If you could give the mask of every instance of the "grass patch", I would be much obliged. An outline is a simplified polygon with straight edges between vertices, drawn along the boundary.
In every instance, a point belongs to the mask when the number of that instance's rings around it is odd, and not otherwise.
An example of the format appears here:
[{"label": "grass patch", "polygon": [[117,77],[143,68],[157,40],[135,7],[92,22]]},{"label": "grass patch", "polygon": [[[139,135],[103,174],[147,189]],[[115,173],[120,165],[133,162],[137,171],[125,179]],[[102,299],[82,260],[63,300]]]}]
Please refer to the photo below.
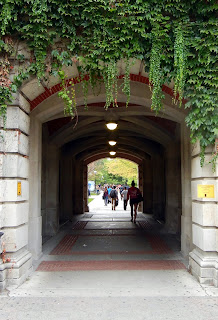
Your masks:
[{"label": "grass patch", "polygon": [[88,203],[89,203],[95,199],[92,198],[88,198]]}]

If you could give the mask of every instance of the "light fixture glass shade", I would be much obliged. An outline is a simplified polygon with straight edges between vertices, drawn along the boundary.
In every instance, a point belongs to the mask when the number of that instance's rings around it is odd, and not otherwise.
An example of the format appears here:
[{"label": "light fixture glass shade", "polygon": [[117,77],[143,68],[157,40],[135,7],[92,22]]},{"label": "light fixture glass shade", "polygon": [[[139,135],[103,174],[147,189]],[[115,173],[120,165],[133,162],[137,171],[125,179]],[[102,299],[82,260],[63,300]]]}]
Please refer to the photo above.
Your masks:
[{"label": "light fixture glass shade", "polygon": [[117,123],[113,122],[108,122],[106,125],[109,130],[115,130],[117,127]]},{"label": "light fixture glass shade", "polygon": [[116,153],[115,151],[110,151],[110,153],[109,151],[110,155],[114,156]]},{"label": "light fixture glass shade", "polygon": [[110,139],[109,144],[112,146],[116,145],[117,142],[113,140],[111,140]]}]

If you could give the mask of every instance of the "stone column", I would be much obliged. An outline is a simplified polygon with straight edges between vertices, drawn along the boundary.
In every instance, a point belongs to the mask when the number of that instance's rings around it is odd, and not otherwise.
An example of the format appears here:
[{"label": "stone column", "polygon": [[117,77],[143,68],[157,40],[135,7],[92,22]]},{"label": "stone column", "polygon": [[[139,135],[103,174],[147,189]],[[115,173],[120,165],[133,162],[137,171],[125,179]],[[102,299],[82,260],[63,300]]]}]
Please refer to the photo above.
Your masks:
[{"label": "stone column", "polygon": [[84,165],[83,168],[83,190],[84,206],[83,204],[84,208],[84,212],[89,212],[88,201],[88,170],[87,165]]},{"label": "stone column", "polygon": [[49,236],[54,235],[58,232],[59,228],[59,149],[54,145],[48,143],[46,146],[46,152],[45,156],[46,166],[46,178],[45,182],[46,186],[45,185],[46,192],[45,207],[46,209],[44,222],[43,224],[44,234]]},{"label": "stone column", "polygon": [[35,260],[39,259],[42,254],[42,227],[41,204],[41,176],[42,138],[42,125],[40,121],[35,117],[31,116],[30,127],[30,161],[29,180],[30,184],[29,186],[30,194],[29,201],[30,199],[29,218],[29,240],[28,247],[32,254]]},{"label": "stone column", "polygon": [[[138,185],[139,189],[143,192],[143,171],[144,167],[143,169],[143,164],[139,164],[138,167]],[[143,202],[140,202],[139,204],[138,211],[140,211],[144,212]]]},{"label": "stone column", "polygon": [[143,212],[146,213],[152,213],[153,194],[152,172],[152,164],[150,159],[145,159],[143,162],[143,199],[144,197],[143,204]]},{"label": "stone column", "polygon": [[165,226],[168,232],[176,234],[180,234],[181,226],[181,210],[182,212],[181,203],[181,172],[180,145],[180,141],[176,141],[169,144],[165,151],[166,156],[165,158],[166,160],[165,173],[166,179],[165,177],[166,183],[166,203],[165,222]]},{"label": "stone column", "polygon": [[152,156],[153,174],[153,214],[155,219],[160,220],[164,220],[165,216],[165,187],[164,182],[165,184],[164,171],[164,156],[161,154],[156,154]]},{"label": "stone column", "polygon": [[72,157],[64,153],[61,155],[60,168],[60,209],[61,219],[64,220],[71,220],[73,215],[73,194],[74,190],[73,175],[73,161]]},{"label": "stone column", "polygon": [[212,152],[214,152],[215,147],[210,147],[206,148],[205,161],[206,164],[202,167],[200,167],[200,148],[198,142],[192,150],[192,169],[191,173],[192,179],[192,221],[193,243],[195,246],[194,250],[190,253],[190,269],[192,274],[196,276],[200,283],[208,284],[212,284],[218,287],[218,165],[217,163],[215,172],[212,171],[212,165],[208,163],[210,161]]},{"label": "stone column", "polygon": [[191,187],[191,153],[190,136],[190,132],[185,123],[181,124],[181,176],[182,198],[182,205],[181,228],[181,251],[184,257],[188,258],[189,252],[193,249],[192,240],[192,210]]},{"label": "stone column", "polygon": [[[32,270],[32,256],[27,249],[28,241],[28,222],[29,200],[29,182],[28,178],[29,162],[28,156],[29,152],[29,105],[22,97],[17,95],[13,105],[8,107],[7,113],[6,130],[0,130],[0,230],[5,235],[2,237],[3,247],[6,251],[6,261],[0,260],[0,291],[9,285],[18,285],[23,282]],[[0,128],[4,127],[1,119]]]},{"label": "stone column", "polygon": [[74,162],[74,171],[73,180],[74,185],[73,200],[73,214],[75,215],[84,213],[83,206],[83,162],[78,160]]}]

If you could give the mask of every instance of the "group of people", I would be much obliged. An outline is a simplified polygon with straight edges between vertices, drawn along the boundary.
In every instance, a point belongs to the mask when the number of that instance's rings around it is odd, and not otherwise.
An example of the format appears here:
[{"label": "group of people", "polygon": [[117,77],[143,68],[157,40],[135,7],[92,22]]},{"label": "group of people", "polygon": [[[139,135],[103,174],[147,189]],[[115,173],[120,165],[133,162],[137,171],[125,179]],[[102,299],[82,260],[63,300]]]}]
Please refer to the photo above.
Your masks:
[{"label": "group of people", "polygon": [[[128,201],[130,202],[131,212],[131,221],[135,223],[136,223],[137,211],[138,205],[143,199],[141,192],[139,188],[135,187],[135,183],[133,180],[130,188],[124,187],[124,189],[120,191],[121,197],[121,199],[123,199],[124,210],[126,210]],[[116,206],[118,203],[118,191],[116,186],[110,187],[105,186],[103,193],[103,197],[104,201],[106,207],[109,201],[112,205],[112,210],[116,210]]]},{"label": "group of people", "polygon": [[116,186],[110,187],[105,186],[104,192],[103,193],[103,197],[105,204],[106,207],[108,203],[111,202],[112,206],[112,210],[116,210],[115,207],[116,209],[116,204],[118,204],[118,191],[116,190]]}]

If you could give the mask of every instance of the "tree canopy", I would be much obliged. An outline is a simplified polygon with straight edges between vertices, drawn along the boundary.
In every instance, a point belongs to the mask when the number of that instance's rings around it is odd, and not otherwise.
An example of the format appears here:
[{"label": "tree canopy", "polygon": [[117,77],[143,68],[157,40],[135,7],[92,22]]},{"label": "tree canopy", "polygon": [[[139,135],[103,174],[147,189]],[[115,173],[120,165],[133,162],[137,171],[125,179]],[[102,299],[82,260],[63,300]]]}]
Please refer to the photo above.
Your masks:
[{"label": "tree canopy", "polygon": [[96,180],[96,184],[114,184],[116,185],[121,184],[130,185],[133,179],[137,184],[138,176],[138,165],[131,161],[124,159],[119,158],[111,159],[101,159],[91,163],[88,167],[88,172],[89,180]]}]

